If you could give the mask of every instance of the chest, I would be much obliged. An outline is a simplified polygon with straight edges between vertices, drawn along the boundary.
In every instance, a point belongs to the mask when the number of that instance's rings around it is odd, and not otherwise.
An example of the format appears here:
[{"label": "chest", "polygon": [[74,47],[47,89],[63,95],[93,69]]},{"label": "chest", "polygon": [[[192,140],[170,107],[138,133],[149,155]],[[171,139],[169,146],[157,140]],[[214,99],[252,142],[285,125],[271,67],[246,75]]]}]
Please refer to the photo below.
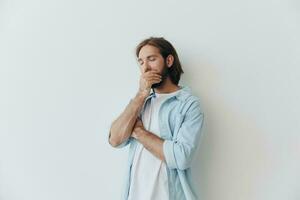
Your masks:
[{"label": "chest", "polygon": [[150,131],[149,129],[153,123],[156,124],[155,129],[158,133],[159,131],[159,136],[163,139],[173,139],[177,132],[180,127],[183,120],[183,116],[181,113],[182,103],[179,101],[172,99],[166,99],[157,104],[156,105],[155,101],[148,100],[145,104],[143,109],[142,110],[141,115],[142,113],[142,118],[145,128]]}]

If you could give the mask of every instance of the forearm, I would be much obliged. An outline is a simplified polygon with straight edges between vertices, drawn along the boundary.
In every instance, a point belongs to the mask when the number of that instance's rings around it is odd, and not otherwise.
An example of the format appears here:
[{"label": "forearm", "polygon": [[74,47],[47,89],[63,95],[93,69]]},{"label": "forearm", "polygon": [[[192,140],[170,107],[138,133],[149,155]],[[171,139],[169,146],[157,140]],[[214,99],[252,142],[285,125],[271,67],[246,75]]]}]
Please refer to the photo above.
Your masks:
[{"label": "forearm", "polygon": [[139,141],[143,146],[155,156],[161,160],[165,162],[165,159],[163,151],[163,146],[164,140],[159,137],[156,135],[144,129],[139,129],[135,131],[133,137]]},{"label": "forearm", "polygon": [[124,141],[129,138],[132,132],[134,125],[145,100],[146,96],[138,93],[136,95],[130,102],[126,107],[125,109],[116,120],[114,120],[111,126],[110,131],[110,136],[109,142],[112,146],[116,146],[120,144]]}]

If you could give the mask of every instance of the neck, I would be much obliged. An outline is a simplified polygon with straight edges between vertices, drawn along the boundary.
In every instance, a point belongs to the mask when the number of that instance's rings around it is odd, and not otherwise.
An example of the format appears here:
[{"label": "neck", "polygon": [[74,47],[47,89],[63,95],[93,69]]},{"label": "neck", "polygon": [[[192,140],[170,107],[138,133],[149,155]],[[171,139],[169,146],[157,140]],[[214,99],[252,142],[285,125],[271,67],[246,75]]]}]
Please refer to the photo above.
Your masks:
[{"label": "neck", "polygon": [[177,85],[172,83],[172,82],[169,77],[167,77],[164,82],[160,87],[154,88],[155,93],[169,93],[174,92],[180,89],[181,88]]}]

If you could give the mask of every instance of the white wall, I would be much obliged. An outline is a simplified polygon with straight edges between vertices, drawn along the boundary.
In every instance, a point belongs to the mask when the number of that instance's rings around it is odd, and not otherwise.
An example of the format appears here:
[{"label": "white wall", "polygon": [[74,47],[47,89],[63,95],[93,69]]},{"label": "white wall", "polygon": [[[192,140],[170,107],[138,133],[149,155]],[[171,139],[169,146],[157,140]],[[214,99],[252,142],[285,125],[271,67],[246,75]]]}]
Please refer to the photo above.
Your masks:
[{"label": "white wall", "polygon": [[39,1],[1,0],[0,5],[0,169],[0,200],[75,200],[118,199],[121,189],[127,155],[126,149],[117,150],[109,146],[106,139],[111,121],[122,111],[137,90],[139,73],[133,50],[142,39],[151,36],[163,36],[171,42],[177,50],[185,71],[180,84],[189,85],[201,100],[206,119],[201,144],[193,165],[194,175],[203,200],[300,200],[300,159],[299,113],[300,55],[300,2],[295,0],[211,1],[79,1],[63,0]]}]

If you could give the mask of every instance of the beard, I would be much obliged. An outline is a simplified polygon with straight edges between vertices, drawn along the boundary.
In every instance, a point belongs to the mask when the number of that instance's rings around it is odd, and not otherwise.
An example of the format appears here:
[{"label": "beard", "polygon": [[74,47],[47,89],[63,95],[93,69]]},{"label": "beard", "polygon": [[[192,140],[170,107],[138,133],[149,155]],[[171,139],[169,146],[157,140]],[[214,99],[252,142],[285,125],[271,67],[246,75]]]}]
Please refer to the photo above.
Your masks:
[{"label": "beard", "polygon": [[168,76],[169,74],[169,68],[165,65],[161,74],[162,78],[160,82],[158,83],[152,84],[151,88],[157,88],[161,86],[164,82]]}]

